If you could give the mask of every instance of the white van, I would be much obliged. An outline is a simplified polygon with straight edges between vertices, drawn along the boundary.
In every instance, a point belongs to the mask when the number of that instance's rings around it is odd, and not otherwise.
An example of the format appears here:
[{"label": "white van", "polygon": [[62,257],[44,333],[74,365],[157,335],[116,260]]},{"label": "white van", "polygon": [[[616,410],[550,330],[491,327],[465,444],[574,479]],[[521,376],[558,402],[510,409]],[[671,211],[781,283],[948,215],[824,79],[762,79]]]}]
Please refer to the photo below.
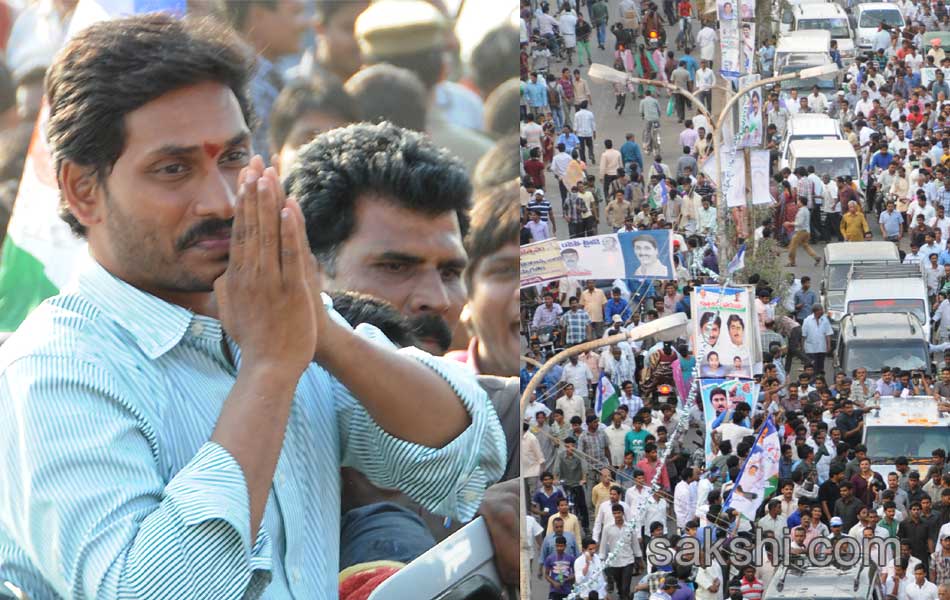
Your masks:
[{"label": "white van", "polygon": [[788,164],[789,145],[796,140],[840,140],[844,139],[839,121],[831,118],[827,114],[809,113],[799,113],[792,116],[788,123],[785,137],[780,148],[780,168],[785,168]]},{"label": "white van", "polygon": [[893,28],[903,29],[905,25],[904,17],[898,5],[887,2],[873,2],[858,5],[854,10],[856,45],[859,52],[872,52],[873,37],[882,22]]},{"label": "white van", "polygon": [[923,327],[924,339],[929,340],[931,329],[931,316],[926,283],[917,265],[887,265],[883,266],[869,265],[861,267],[854,265],[845,295],[845,312],[851,315],[877,313],[907,313],[913,315]]},{"label": "white van", "polygon": [[793,10],[793,22],[792,27],[793,31],[808,30],[826,30],[830,32],[832,39],[836,41],[838,49],[844,63],[855,56],[855,50],[854,35],[847,14],[843,8],[837,3],[830,2],[820,4],[798,5]]},{"label": "white van", "polygon": [[849,176],[855,181],[859,181],[860,174],[858,158],[852,145],[847,140],[797,140],[790,143],[788,150],[788,167],[794,171],[800,167],[814,166],[816,174],[820,176],[827,174],[833,178]]},{"label": "white van", "polygon": [[829,0],[787,0],[782,2],[781,17],[779,31],[780,35],[785,35],[793,30],[794,12],[795,7],[802,5],[830,4]]},{"label": "white van", "polygon": [[831,62],[830,51],[831,32],[824,30],[800,30],[791,32],[779,38],[776,48],[774,60],[774,75],[783,74],[786,67],[792,63],[800,65],[794,70],[799,70],[808,66],[816,66]]}]

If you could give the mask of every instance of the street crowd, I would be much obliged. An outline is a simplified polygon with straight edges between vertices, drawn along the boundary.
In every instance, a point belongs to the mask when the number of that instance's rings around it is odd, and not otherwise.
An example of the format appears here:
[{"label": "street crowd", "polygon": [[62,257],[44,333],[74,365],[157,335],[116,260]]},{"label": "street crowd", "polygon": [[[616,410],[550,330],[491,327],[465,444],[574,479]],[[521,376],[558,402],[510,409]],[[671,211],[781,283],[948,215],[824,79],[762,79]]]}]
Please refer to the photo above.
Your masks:
[{"label": "street crowd", "polygon": [[[116,3],[69,0],[0,1],[0,235],[10,227],[0,265],[5,281],[40,261],[55,269],[55,253],[29,257],[22,231],[61,231],[85,241],[71,284],[36,306],[0,347],[0,453],[9,461],[0,476],[0,597],[14,591],[18,598],[362,598],[479,515],[492,538],[498,595],[517,582],[518,369],[516,104],[517,28],[506,13],[476,22],[440,1],[296,0],[149,2],[145,14],[106,14]],[[35,181],[57,189],[59,215],[44,223]],[[37,293],[38,279],[16,280],[11,293]],[[17,304],[5,285],[0,308]]]},{"label": "street crowd", "polygon": [[[934,449],[930,465],[912,465],[907,457],[895,457],[882,474],[872,470],[862,438],[865,417],[880,396],[932,395],[944,409],[950,396],[950,353],[941,355],[934,375],[887,368],[875,379],[862,367],[845,373],[832,365],[833,331],[819,295],[820,281],[794,274],[800,249],[818,266],[823,259],[811,244],[834,241],[892,240],[905,264],[921,264],[934,313],[950,308],[950,144],[944,130],[950,107],[950,86],[942,69],[950,67],[941,39],[924,44],[924,32],[950,31],[948,8],[943,2],[898,1],[906,27],[877,26],[870,53],[843,58],[832,41],[831,57],[840,68],[840,87],[827,97],[816,88],[800,95],[777,86],[764,88],[763,149],[770,150],[769,203],[753,226],[731,222],[728,235],[787,248],[782,275],[740,271],[744,283],[755,288],[755,310],[763,354],[757,402],[738,404],[727,420],[711,432],[713,455],[704,452],[702,407],[693,407],[687,431],[674,435],[684,398],[676,396],[672,373],[693,376],[697,350],[687,338],[669,342],[651,338],[602,345],[572,356],[544,374],[523,416],[522,469],[530,483],[528,528],[533,548],[532,577],[551,599],[567,598],[579,584],[592,591],[576,597],[665,600],[738,598],[760,600],[784,557],[772,553],[767,563],[753,568],[714,559],[709,566],[651,564],[647,542],[662,536],[674,545],[683,538],[768,536],[792,540],[791,554],[800,555],[811,540],[873,537],[896,540],[900,551],[875,555],[875,584],[882,599],[950,598],[950,469],[945,448]],[[678,312],[691,317],[690,294],[701,284],[721,282],[716,237],[724,223],[716,182],[702,172],[715,151],[709,119],[689,98],[657,82],[608,82],[588,76],[592,48],[606,51],[602,64],[630,77],[669,83],[693,94],[710,112],[722,97],[715,88],[729,84],[718,71],[719,37],[714,3],[589,0],[550,2],[521,1],[521,72],[522,244],[627,231],[669,229],[673,243],[676,280],[624,279],[604,282],[568,276],[521,290],[522,334],[527,358],[521,371],[522,390],[557,351],[598,340]],[[850,175],[784,167],[781,156],[790,121],[799,113],[822,113],[834,120],[859,157],[859,169]],[[764,422],[771,415],[781,438],[780,480],[772,496],[764,498],[752,523],[724,504]],[[774,34],[758,40],[753,65],[763,78],[772,76],[778,25]],[[619,408],[607,416],[594,408],[602,377],[619,392]],[[594,98],[605,98],[623,120],[622,129],[603,126],[614,116],[594,111]],[[946,342],[950,320],[942,320],[932,341]],[[664,147],[660,128],[679,128],[673,142]],[[683,18],[692,25],[692,46],[680,35]],[[921,77],[927,67],[940,67],[930,82]],[[659,490],[649,486],[658,472]]]}]

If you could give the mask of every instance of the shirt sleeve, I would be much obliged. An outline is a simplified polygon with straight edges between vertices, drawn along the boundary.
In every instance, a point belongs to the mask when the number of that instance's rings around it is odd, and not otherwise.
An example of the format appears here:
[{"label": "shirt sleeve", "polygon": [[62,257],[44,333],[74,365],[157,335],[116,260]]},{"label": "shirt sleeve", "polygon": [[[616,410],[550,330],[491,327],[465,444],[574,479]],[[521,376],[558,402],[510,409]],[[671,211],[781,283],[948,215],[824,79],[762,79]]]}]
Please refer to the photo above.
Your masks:
[{"label": "shirt sleeve", "polygon": [[[487,396],[467,367],[461,363],[434,357],[416,348],[408,347],[397,351],[424,365],[441,377],[450,385],[469,414],[472,423],[460,435],[442,448],[430,448],[399,439],[384,431],[343,385],[334,379],[336,409],[342,447],[342,466],[352,467],[364,473],[377,486],[399,489],[431,512],[467,522],[474,516],[488,486],[498,481],[504,472],[507,454],[505,438],[499,418]],[[355,330],[358,335],[395,350],[395,346],[375,327],[361,323]]]},{"label": "shirt sleeve", "polygon": [[6,490],[0,511],[6,530],[46,582],[63,598],[258,598],[270,581],[271,543],[264,529],[252,536],[248,491],[241,467],[225,448],[210,441],[199,448],[193,458],[167,482],[155,429],[130,400],[130,396],[99,366],[73,359],[50,357],[25,357],[7,366],[0,381],[0,414],[9,426],[0,430],[0,451],[7,461],[0,473],[0,489]]}]

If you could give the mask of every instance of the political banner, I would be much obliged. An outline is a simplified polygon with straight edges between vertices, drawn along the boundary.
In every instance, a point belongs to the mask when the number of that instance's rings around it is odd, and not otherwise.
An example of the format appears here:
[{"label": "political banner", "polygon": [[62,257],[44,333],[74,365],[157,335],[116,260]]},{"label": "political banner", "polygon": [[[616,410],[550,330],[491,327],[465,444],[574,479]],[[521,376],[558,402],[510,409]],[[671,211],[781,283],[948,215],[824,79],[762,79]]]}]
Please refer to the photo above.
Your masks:
[{"label": "political banner", "polygon": [[554,238],[520,246],[520,288],[564,277],[569,273],[562,257],[558,241]]},{"label": "political banner", "polygon": [[[754,89],[744,95],[739,104],[739,139],[737,143],[737,148],[748,148],[762,146],[763,124],[762,111],[763,103],[760,89]],[[741,89],[754,84],[760,80],[759,74],[750,74],[739,79],[739,88]]]},{"label": "political banner", "polygon": [[[720,45],[721,53],[720,74],[725,78],[731,81],[735,81],[739,76],[741,71],[741,67],[739,58],[740,42],[739,25],[737,20],[734,18],[727,20],[721,19],[719,25]],[[723,2],[720,0],[720,16],[723,12],[725,5],[732,6],[730,2]]]},{"label": "political banner", "polygon": [[624,257],[616,234],[604,235],[566,240],[560,242],[560,253],[566,266],[568,276],[592,279],[615,279],[625,275]]},{"label": "political banner", "polygon": [[647,231],[623,232],[617,234],[625,265],[625,277],[629,279],[657,279],[670,280],[675,279],[673,258],[672,237],[670,230],[645,230]]},{"label": "political banner", "polygon": [[770,165],[770,151],[766,150],[752,150],[750,153],[752,205],[772,204],[773,200],[771,196],[769,175]]},{"label": "political banner", "polygon": [[[691,321],[693,325],[693,348],[697,349],[697,360],[700,365],[700,377],[724,377],[729,376],[752,377],[755,363],[762,361],[755,353],[757,347],[756,338],[759,334],[752,287],[732,287],[724,288],[714,285],[703,285],[692,291],[691,306]],[[700,343],[705,338],[706,344]]]},{"label": "political banner", "polygon": [[754,521],[758,509],[764,500],[777,488],[779,476],[779,463],[781,455],[781,442],[779,433],[770,415],[756,435],[756,441],[740,471],[734,486],[725,500],[724,508],[733,508],[748,521]]},{"label": "political banner", "polygon": [[723,192],[726,197],[726,205],[731,208],[738,207],[744,207],[746,203],[745,166],[744,158],[741,153],[737,154],[736,151],[722,152],[722,172],[721,176],[723,184]]},{"label": "political banner", "polygon": [[699,383],[705,426],[705,452],[707,459],[707,467],[712,457],[712,432],[726,423],[731,423],[731,416],[737,404],[744,402],[753,407],[757,404],[758,386],[753,380],[736,378],[701,378]]},{"label": "political banner", "polygon": [[736,21],[736,3],[732,0],[718,0],[717,5],[718,13],[720,22],[731,21]]},{"label": "political banner", "polygon": [[[755,29],[755,22],[747,21],[744,15],[740,27],[740,33],[743,53],[742,55],[743,73],[748,74],[752,74],[754,70],[754,60],[756,53],[755,38],[756,40]],[[752,2],[748,2],[742,5],[743,13],[747,7],[753,6]]]}]

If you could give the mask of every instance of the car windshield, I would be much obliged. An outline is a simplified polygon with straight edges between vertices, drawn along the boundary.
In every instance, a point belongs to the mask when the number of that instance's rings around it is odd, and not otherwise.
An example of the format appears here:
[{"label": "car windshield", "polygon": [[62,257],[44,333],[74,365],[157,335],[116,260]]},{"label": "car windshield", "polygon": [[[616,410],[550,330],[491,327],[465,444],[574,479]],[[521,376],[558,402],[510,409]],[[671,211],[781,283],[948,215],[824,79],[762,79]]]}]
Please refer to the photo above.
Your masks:
[{"label": "car windshield", "polygon": [[854,300],[848,303],[847,309],[849,314],[886,313],[910,313],[916,316],[920,323],[926,323],[927,319],[924,301],[915,299],[879,299],[877,300]]},{"label": "car windshield", "polygon": [[847,288],[848,278],[850,271],[852,265],[847,263],[843,264],[837,264],[829,265],[829,272],[827,278],[827,288],[833,290],[843,290]]},{"label": "car windshield", "polygon": [[841,176],[851,176],[853,180],[858,180],[859,176],[856,158],[846,157],[821,158],[823,157],[799,157],[796,161],[795,167],[809,167],[814,166],[816,173],[822,175],[827,174],[833,178]]},{"label": "car windshield", "polygon": [[879,373],[884,366],[906,370],[929,370],[928,345],[921,340],[910,340],[906,341],[892,340],[853,340],[848,343],[844,359],[847,373],[858,366],[867,368],[869,372]]},{"label": "car windshield", "polygon": [[[782,90],[789,90],[794,89],[799,90],[801,96],[810,92],[815,84],[826,93],[836,90],[836,85],[835,80],[821,79],[817,78],[797,79],[791,79],[780,82],[780,86]],[[806,65],[800,65],[782,69],[782,73],[796,72],[809,67]]]},{"label": "car windshield", "polygon": [[848,39],[851,37],[847,19],[843,18],[833,18],[829,19],[803,19],[798,21],[797,30],[829,30],[833,38],[840,39]]},{"label": "car windshield", "polygon": [[903,20],[899,10],[876,9],[878,10],[868,10],[862,12],[858,26],[864,28],[877,28],[882,21],[887,25],[897,27],[903,27]]},{"label": "car windshield", "polygon": [[887,459],[904,456],[910,459],[930,459],[933,450],[939,448],[945,449],[950,447],[950,428],[940,427],[875,426],[874,426],[868,428],[865,443],[868,449],[867,455],[873,459]]}]

